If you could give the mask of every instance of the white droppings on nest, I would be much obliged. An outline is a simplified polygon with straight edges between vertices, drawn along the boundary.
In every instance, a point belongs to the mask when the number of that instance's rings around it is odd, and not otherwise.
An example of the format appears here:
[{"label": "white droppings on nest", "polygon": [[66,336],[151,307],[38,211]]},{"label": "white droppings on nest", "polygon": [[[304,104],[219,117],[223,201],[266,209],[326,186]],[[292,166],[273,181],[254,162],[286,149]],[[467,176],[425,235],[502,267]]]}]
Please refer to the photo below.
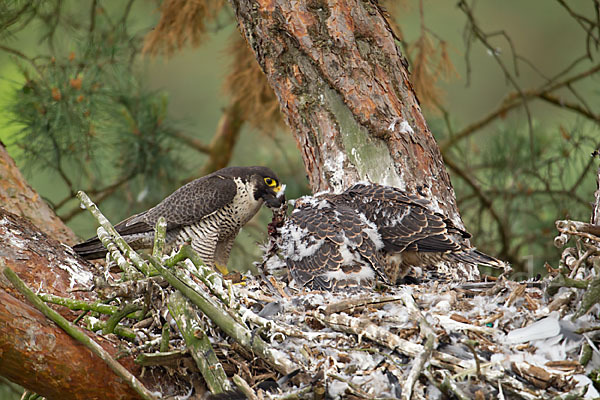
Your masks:
[{"label": "white droppings on nest", "polygon": [[[306,339],[289,337],[275,346],[307,371],[324,370],[328,396],[339,399],[359,389],[360,396],[375,397],[396,397],[404,381],[396,377],[406,377],[424,343],[418,320],[402,300],[407,294],[413,297],[417,306],[439,339],[446,336],[451,343],[440,344],[427,363],[433,376],[450,364],[457,363],[449,372],[450,376],[466,375],[475,380],[473,351],[466,345],[473,333],[481,338],[475,348],[480,365],[486,365],[481,381],[474,386],[472,381],[455,379],[455,384],[469,396],[473,396],[472,387],[483,388],[486,397],[498,396],[497,383],[501,376],[507,377],[503,384],[504,391],[528,389],[533,397],[547,398],[561,393],[560,386],[549,391],[544,391],[527,382],[514,371],[514,362],[526,366],[533,365],[566,382],[581,370],[574,369],[565,372],[546,366],[549,361],[578,360],[581,343],[561,336],[555,336],[549,339],[513,344],[506,343],[506,333],[535,324],[535,315],[521,298],[506,306],[512,286],[508,285],[497,294],[491,296],[483,295],[465,296],[453,283],[429,282],[423,284],[391,288],[380,294],[368,289],[338,293],[322,292],[296,293],[291,299],[281,300],[285,310],[271,317],[275,323],[281,321],[304,332]],[[426,398],[439,398],[439,392],[425,380],[416,380],[414,391]],[[374,301],[359,307],[354,306],[329,314],[332,305],[347,302],[351,303],[364,297]],[[344,327],[326,322],[329,317],[335,315],[358,322]],[[525,290],[525,294],[541,304],[545,302],[541,289],[532,287]],[[405,340],[390,348],[384,343],[391,343],[386,336],[378,337],[383,331],[385,335],[398,335],[395,340]],[[377,304],[378,296],[397,300]],[[306,322],[320,318],[321,324],[310,324]],[[372,330],[373,326],[380,327],[380,331]],[[337,336],[323,337],[325,333]],[[406,358],[406,352],[413,354]],[[521,388],[510,386],[520,384]]]}]

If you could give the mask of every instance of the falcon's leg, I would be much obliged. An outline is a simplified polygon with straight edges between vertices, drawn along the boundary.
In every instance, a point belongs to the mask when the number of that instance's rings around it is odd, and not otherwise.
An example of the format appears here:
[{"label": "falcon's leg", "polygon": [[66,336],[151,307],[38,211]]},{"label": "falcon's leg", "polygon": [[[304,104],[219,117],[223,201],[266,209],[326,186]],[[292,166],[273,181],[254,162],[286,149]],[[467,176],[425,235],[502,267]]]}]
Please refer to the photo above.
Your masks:
[{"label": "falcon's leg", "polygon": [[399,284],[401,281],[407,274],[410,270],[410,266],[405,258],[402,253],[389,253],[384,256],[385,265],[384,269],[390,283],[390,284],[395,285]]},{"label": "falcon's leg", "polygon": [[237,232],[235,233],[219,239],[216,244],[214,256],[215,266],[218,269],[224,274],[228,274],[227,264],[230,254],[232,248],[234,243]]},{"label": "falcon's leg", "polygon": [[182,244],[188,240],[190,240],[192,249],[198,253],[205,265],[211,268],[215,269],[214,255],[218,240],[218,230],[203,230],[201,231],[193,225],[182,228],[182,232],[180,234],[180,239],[178,244]]}]

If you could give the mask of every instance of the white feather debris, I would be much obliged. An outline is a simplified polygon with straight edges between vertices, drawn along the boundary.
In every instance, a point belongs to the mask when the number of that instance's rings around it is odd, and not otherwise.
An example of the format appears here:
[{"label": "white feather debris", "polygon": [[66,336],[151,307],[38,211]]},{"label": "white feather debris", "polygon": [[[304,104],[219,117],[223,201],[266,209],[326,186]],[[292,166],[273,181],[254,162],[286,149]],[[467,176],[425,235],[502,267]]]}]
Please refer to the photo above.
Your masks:
[{"label": "white feather debris", "polygon": [[403,120],[400,124],[400,125],[399,129],[400,133],[409,133],[413,134],[415,132],[406,120]]},{"label": "white feather debris", "polygon": [[[568,323],[565,317],[554,313],[539,314],[546,302],[543,291],[535,286],[529,287],[516,299],[507,302],[516,283],[499,283],[500,289],[491,296],[483,295],[465,296],[455,285],[426,280],[423,284],[390,288],[376,295],[368,289],[341,293],[300,292],[283,301],[284,313],[273,316],[274,323],[281,321],[298,328],[313,339],[310,343],[303,340],[287,340],[275,345],[290,358],[300,360],[300,367],[306,371],[323,371],[327,393],[331,398],[344,398],[350,394],[367,398],[399,396],[402,379],[412,367],[413,358],[423,350],[424,341],[419,321],[415,320],[413,308],[417,307],[440,342],[429,361],[429,371],[436,377],[435,371],[450,371],[455,387],[469,398],[473,398],[477,389],[487,398],[506,398],[506,393],[522,395],[526,398],[549,399],[576,389],[583,390],[586,379],[574,379],[582,370],[577,362],[583,336],[573,334],[578,328],[590,326],[597,316],[583,317],[575,324]],[[414,391],[424,398],[439,398],[439,390],[424,380],[416,380]],[[407,289],[415,300],[410,309],[401,300],[378,304],[378,298],[402,298]],[[335,338],[315,339],[319,331],[346,333]],[[346,243],[343,257],[353,257],[351,243]],[[476,352],[481,371],[479,378],[475,377],[476,363],[472,352]],[[587,392],[584,398],[593,398],[597,392],[593,389]],[[356,299],[370,298],[361,306],[357,306]],[[471,349],[466,344],[474,339],[479,343]],[[322,324],[306,324],[317,317]],[[456,376],[472,376],[467,380],[456,379]],[[331,305],[347,303],[346,309]],[[338,312],[329,316],[325,314],[330,309]],[[503,386],[500,393],[498,381]]]},{"label": "white feather debris", "polygon": [[393,132],[395,129],[397,123],[401,121],[401,118],[397,117],[395,117],[389,125],[388,128],[389,131]]},{"label": "white feather debris", "polygon": [[399,122],[399,132],[402,133],[409,133],[413,134],[414,132],[413,128],[410,125],[407,121],[398,117],[395,117],[391,122],[388,127],[388,131],[394,132]]},{"label": "white feather debris", "polygon": [[584,399],[596,399],[600,398],[600,392],[594,387],[594,383],[592,381],[588,376],[581,374],[576,374],[578,375],[573,375],[573,379],[577,382],[576,387],[578,391],[583,389],[587,387],[584,395]]},{"label": "white feather debris", "polygon": [[513,330],[508,333],[505,338],[505,342],[508,344],[524,343],[525,342],[550,338],[559,335],[561,330],[559,320],[554,317],[547,317],[525,327]]},{"label": "white feather debris", "polygon": [[138,202],[142,202],[147,196],[149,192],[149,188],[148,187],[144,187],[138,194],[136,197],[136,201]]}]

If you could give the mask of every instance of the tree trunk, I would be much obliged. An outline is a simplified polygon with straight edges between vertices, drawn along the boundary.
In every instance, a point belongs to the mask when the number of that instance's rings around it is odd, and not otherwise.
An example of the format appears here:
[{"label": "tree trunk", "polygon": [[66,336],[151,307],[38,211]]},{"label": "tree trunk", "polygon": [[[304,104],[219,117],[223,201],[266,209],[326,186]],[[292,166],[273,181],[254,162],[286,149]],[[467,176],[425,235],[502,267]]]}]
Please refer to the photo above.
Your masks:
[{"label": "tree trunk", "polygon": [[361,0],[308,0],[293,2],[286,0],[231,0],[240,28],[279,99],[281,108],[299,146],[313,191],[329,190],[340,191],[358,181],[365,180],[391,185],[429,197],[436,209],[449,216],[458,226],[462,226],[452,187],[439,150],[422,114],[418,101],[409,80],[406,62],[399,50],[396,39],[376,2]]},{"label": "tree trunk", "polygon": [[[139,397],[128,385],[114,374],[105,363],[26,302],[1,272],[7,267],[12,269],[31,289],[64,297],[93,298],[93,292],[70,293],[71,289],[91,287],[93,278],[90,264],[74,256],[69,249],[57,241],[48,237],[26,220],[6,212],[0,208],[0,236],[2,244],[0,251],[0,374],[14,382],[49,399],[135,399]],[[119,342],[98,341],[110,354],[116,354]],[[140,371],[130,358],[122,358],[120,362],[135,373]],[[71,321],[75,314],[64,307],[55,307],[57,311]]]},{"label": "tree trunk", "polygon": [[[1,142],[0,145],[0,267],[0,374],[14,382],[47,398],[74,399],[112,398],[117,399],[135,399],[139,397],[127,384],[115,375],[105,363],[76,341],[24,300],[2,273],[5,267],[11,268],[32,290],[50,293],[58,296],[85,299],[95,299],[93,292],[71,292],[71,289],[85,289],[92,285],[93,274],[92,265],[76,257],[61,242],[69,244],[77,242],[76,236],[55,214],[39,195],[30,187]],[[119,343],[104,341],[100,344],[113,355],[117,352]],[[70,321],[77,315],[64,307],[54,308]],[[140,370],[129,358],[122,358],[120,362],[133,371]]]},{"label": "tree trunk", "polygon": [[54,212],[42,198],[28,184],[17,167],[14,161],[8,154],[4,146],[0,141],[0,205],[4,210],[20,216],[26,217],[36,226],[49,236],[66,244],[72,245],[78,241],[76,235],[58,218]]}]

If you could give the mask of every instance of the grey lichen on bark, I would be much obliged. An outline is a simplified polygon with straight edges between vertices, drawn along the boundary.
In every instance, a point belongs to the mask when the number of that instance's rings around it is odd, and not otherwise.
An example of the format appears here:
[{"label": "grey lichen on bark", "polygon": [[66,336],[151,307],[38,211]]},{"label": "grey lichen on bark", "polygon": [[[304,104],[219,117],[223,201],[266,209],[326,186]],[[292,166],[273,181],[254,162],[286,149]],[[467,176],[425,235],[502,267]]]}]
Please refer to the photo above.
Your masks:
[{"label": "grey lichen on bark", "polygon": [[290,2],[282,0],[231,0],[240,27],[279,100],[281,109],[299,147],[313,192],[327,190],[340,191],[361,180],[392,185],[428,197],[434,209],[450,217],[457,226],[462,227],[453,189],[439,150],[422,114],[418,101],[409,80],[407,65],[397,45],[397,41],[377,4],[358,0],[342,0],[335,2]]},{"label": "grey lichen on bark", "polygon": [[[345,171],[351,166],[356,171],[358,178],[353,180],[375,182],[385,184],[405,189],[405,185],[395,169],[393,160],[390,155],[388,148],[383,140],[370,136],[367,129],[357,121],[338,93],[331,88],[326,88],[324,93],[338,124],[341,133],[342,143],[344,151],[339,153],[344,156],[346,162]],[[339,192],[351,184],[345,184],[338,189],[334,180],[332,183],[334,191]]]}]

